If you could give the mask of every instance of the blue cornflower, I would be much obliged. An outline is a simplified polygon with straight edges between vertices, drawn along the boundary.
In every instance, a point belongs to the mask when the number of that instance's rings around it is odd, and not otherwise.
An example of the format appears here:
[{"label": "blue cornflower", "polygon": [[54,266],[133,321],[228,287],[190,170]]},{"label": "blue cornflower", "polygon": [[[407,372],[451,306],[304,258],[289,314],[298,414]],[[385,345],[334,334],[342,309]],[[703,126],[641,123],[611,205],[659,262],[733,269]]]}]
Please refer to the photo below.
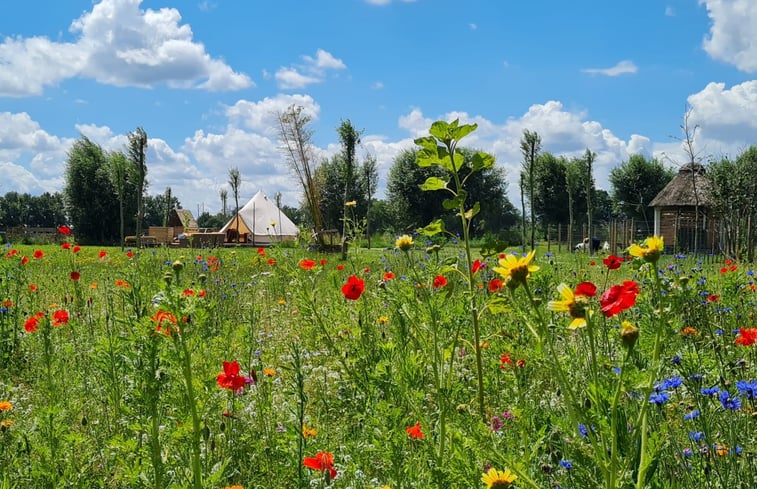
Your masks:
[{"label": "blue cornflower", "polygon": [[718,396],[721,403],[724,409],[735,410],[739,409],[741,406],[741,402],[739,397],[731,397],[729,391],[722,391]]},{"label": "blue cornflower", "polygon": [[690,431],[689,434],[689,439],[692,441],[696,442],[700,441],[703,437],[704,433],[700,431],[698,432]]},{"label": "blue cornflower", "polygon": [[716,335],[721,336],[725,333],[724,332],[722,329],[719,328],[715,331]]},{"label": "blue cornflower", "polygon": [[687,458],[691,457],[693,454],[693,452],[691,448],[690,448],[687,447],[682,450],[682,454]]},{"label": "blue cornflower", "polygon": [[695,382],[701,382],[703,378],[703,375],[701,374],[693,374],[689,376],[689,379]]},{"label": "blue cornflower", "polygon": [[[663,380],[661,384],[661,389],[667,390],[670,389],[676,389],[683,384],[683,379],[679,376],[673,376],[673,377]],[[674,364],[675,362],[675,358],[678,358],[680,363],[680,357],[674,357]]]},{"label": "blue cornflower", "polygon": [[703,388],[700,390],[701,394],[711,396],[717,394],[719,391],[719,387],[715,386],[708,388]]},{"label": "blue cornflower", "polygon": [[684,420],[691,420],[696,418],[701,414],[699,410],[694,410],[689,413],[684,415]]},{"label": "blue cornflower", "polygon": [[9,309],[6,307],[1,307],[0,310],[0,314],[4,314],[8,312]]},{"label": "blue cornflower", "polygon": [[649,402],[659,405],[663,404],[668,401],[670,396],[667,391],[661,391],[650,394]]},{"label": "blue cornflower", "polygon": [[757,381],[753,380],[749,381],[736,381],[736,387],[742,395],[744,395],[749,399],[754,399],[757,395]]},{"label": "blue cornflower", "polygon": [[671,360],[672,363],[676,365],[679,365],[681,362],[681,358],[679,355],[675,355]]},{"label": "blue cornflower", "polygon": [[559,463],[561,467],[562,467],[567,470],[571,470],[572,468],[572,462],[569,460],[561,460]]},{"label": "blue cornflower", "polygon": [[587,438],[588,436],[587,429],[585,425],[580,423],[578,425],[578,429],[580,433],[583,438]]},{"label": "blue cornflower", "polygon": [[754,276],[755,273],[754,270],[750,270],[745,273],[749,276]]}]

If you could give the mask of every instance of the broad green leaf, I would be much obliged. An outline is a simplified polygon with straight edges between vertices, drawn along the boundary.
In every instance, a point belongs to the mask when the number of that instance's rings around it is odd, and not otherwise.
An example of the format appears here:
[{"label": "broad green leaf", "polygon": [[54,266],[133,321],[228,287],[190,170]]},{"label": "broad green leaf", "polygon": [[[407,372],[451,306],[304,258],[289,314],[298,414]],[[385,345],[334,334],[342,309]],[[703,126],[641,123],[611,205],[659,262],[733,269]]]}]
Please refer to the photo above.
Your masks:
[{"label": "broad green leaf", "polygon": [[416,164],[420,167],[429,167],[442,164],[440,160],[436,149],[426,149],[424,148],[418,152],[416,159]]},{"label": "broad green leaf", "polygon": [[432,176],[427,178],[425,182],[419,186],[421,190],[426,191],[442,190],[447,188],[448,181],[441,178]]},{"label": "broad green leaf", "polygon": [[444,209],[446,210],[459,209],[463,207],[465,200],[467,196],[467,192],[465,190],[461,190],[456,196],[451,199],[444,199],[442,203]]},{"label": "broad green leaf", "polygon": [[467,220],[471,220],[474,216],[478,214],[480,210],[480,206],[479,202],[475,202],[473,207],[465,212],[465,217]]},{"label": "broad green leaf", "polygon": [[477,129],[477,124],[465,124],[458,127],[450,128],[449,133],[450,137],[458,141],[459,141],[466,136]]},{"label": "broad green leaf", "polygon": [[[441,141],[447,142],[450,138],[450,124],[445,121],[435,121],[432,125],[429,131],[430,134],[436,138]],[[456,120],[451,123],[453,125],[457,125],[458,121]]]},{"label": "broad green leaf", "polygon": [[[447,153],[446,149],[439,151],[439,156],[441,160],[441,164],[447,171],[458,173],[462,167],[464,163],[464,157],[461,153],[455,152],[454,157],[454,167]],[[446,155],[442,158],[442,152]]]},{"label": "broad green leaf", "polygon": [[438,219],[429,224],[423,228],[418,228],[417,231],[419,233],[428,236],[432,236],[441,232],[444,232],[444,224],[442,220]]},{"label": "broad green leaf", "polygon": [[488,241],[483,244],[480,250],[481,256],[486,257],[496,255],[504,251],[509,245],[509,243],[504,241],[494,240],[496,241]]},{"label": "broad green leaf", "polygon": [[436,139],[430,136],[422,137],[414,140],[415,144],[422,147],[424,149],[435,150],[438,145],[438,143]]},{"label": "broad green leaf", "polygon": [[494,166],[495,160],[493,156],[487,153],[483,152],[478,152],[474,154],[470,163],[471,170],[474,172],[490,168]]}]

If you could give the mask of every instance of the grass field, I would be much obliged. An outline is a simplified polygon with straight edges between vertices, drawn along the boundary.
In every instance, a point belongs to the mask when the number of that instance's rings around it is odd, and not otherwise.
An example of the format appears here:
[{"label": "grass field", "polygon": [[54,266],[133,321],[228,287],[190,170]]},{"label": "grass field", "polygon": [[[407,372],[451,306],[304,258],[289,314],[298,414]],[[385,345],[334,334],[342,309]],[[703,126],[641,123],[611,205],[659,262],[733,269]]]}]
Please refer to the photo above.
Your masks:
[{"label": "grass field", "polygon": [[473,488],[477,487],[588,488],[756,488],[756,445],[755,290],[751,265],[720,258],[646,254],[631,260],[538,250],[532,262],[515,250],[469,264],[461,248],[426,249],[418,238],[404,250],[351,248],[347,260],[295,248],[193,250],[160,248],[130,251],[74,246],[5,246],[0,264],[0,488],[227,488]]}]

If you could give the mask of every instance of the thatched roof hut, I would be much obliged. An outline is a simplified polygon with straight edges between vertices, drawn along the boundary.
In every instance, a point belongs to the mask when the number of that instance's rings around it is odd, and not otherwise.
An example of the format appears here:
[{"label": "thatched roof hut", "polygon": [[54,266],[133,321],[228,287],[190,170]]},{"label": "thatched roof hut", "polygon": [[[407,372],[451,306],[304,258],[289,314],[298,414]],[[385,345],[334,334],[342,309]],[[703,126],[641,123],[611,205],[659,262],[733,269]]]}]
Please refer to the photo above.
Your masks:
[{"label": "thatched roof hut", "polygon": [[654,229],[655,235],[662,236],[668,250],[701,251],[711,251],[715,245],[715,229],[711,208],[711,186],[704,166],[698,163],[692,162],[682,166],[678,173],[658,194],[651,202],[649,206],[654,208]]},{"label": "thatched roof hut", "polygon": [[199,230],[199,226],[191,211],[187,209],[176,208],[172,210],[169,216],[167,225],[170,227],[182,228],[186,231],[195,231]]}]

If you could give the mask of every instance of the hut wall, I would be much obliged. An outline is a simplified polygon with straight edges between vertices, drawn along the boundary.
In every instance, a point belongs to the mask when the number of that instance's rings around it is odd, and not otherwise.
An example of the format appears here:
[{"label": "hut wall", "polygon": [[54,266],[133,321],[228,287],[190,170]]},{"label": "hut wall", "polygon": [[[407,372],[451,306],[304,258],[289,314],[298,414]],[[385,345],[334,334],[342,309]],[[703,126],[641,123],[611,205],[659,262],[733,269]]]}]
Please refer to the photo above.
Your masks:
[{"label": "hut wall", "polygon": [[710,211],[704,207],[699,210],[699,219],[697,227],[696,213],[693,207],[671,207],[660,209],[660,234],[669,250],[679,250],[694,251],[694,236],[697,235],[697,251],[711,251],[716,244],[715,226]]}]

